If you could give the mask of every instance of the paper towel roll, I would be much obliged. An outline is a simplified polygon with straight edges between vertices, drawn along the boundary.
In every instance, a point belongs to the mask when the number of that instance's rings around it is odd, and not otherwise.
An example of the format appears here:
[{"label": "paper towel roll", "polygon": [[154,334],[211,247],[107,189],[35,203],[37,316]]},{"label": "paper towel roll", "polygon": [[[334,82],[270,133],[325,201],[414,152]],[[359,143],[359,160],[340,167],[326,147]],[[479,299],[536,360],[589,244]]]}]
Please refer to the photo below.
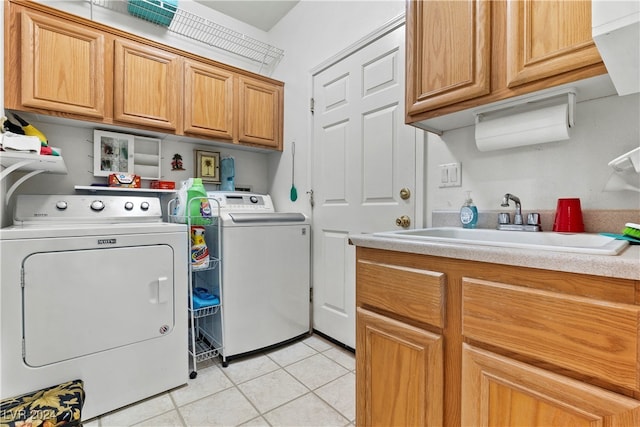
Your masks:
[{"label": "paper towel roll", "polygon": [[476,145],[480,151],[489,151],[544,143],[569,139],[568,104],[557,105],[536,110],[493,119],[477,121],[475,131]]}]

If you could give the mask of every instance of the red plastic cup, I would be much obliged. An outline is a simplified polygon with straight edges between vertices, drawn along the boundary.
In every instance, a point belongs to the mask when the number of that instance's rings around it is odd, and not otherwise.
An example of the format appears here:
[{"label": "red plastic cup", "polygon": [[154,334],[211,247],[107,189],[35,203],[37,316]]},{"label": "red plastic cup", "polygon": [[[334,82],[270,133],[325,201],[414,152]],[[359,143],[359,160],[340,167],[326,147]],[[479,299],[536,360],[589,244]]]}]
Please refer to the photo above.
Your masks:
[{"label": "red plastic cup", "polygon": [[575,233],[580,232],[584,232],[584,226],[580,198],[561,198],[557,200],[557,206],[553,228],[553,231],[560,232],[570,232]]}]

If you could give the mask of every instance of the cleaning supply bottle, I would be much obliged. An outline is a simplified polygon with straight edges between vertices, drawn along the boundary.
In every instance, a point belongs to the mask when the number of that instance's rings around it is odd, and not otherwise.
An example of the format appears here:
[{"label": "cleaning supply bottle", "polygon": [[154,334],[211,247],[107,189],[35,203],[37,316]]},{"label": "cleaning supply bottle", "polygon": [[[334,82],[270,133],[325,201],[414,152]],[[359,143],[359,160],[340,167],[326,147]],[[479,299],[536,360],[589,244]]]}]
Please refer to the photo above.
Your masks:
[{"label": "cleaning supply bottle", "polygon": [[187,192],[187,200],[188,206],[186,212],[190,216],[191,224],[196,225],[206,225],[212,223],[212,211],[207,197],[207,193],[202,183],[202,178],[194,178],[193,183]]},{"label": "cleaning supply bottle", "polygon": [[201,226],[191,226],[191,258],[192,270],[206,269],[209,265],[209,252],[204,238],[205,228]]},{"label": "cleaning supply bottle", "polygon": [[460,218],[463,228],[476,228],[478,220],[478,211],[476,206],[475,206],[471,197],[471,192],[467,191],[466,199],[463,205],[460,210]]}]

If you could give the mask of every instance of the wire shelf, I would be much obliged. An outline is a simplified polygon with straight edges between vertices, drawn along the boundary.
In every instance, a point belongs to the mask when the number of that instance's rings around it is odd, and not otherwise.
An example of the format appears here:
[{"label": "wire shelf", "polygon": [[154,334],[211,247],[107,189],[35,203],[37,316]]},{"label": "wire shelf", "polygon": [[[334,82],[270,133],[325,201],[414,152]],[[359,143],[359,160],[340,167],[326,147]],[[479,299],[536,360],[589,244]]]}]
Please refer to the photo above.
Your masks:
[{"label": "wire shelf", "polygon": [[280,61],[284,54],[283,50],[179,8],[158,0],[89,0],[91,4],[121,13],[132,15],[164,27],[175,33],[261,64],[261,67],[273,67]]}]

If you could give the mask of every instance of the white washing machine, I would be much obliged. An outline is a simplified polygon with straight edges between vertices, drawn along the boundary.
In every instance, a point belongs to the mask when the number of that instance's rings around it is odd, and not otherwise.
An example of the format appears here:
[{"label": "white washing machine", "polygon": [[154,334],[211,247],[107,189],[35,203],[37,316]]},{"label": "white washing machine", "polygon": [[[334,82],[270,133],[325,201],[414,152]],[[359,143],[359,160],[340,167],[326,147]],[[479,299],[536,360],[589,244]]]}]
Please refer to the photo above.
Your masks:
[{"label": "white washing machine", "polygon": [[13,226],[0,230],[1,277],[0,307],[1,311],[1,398],[11,397],[74,379],[83,379],[86,395],[82,419],[91,418],[186,383],[188,376],[187,341],[187,267],[188,235],[185,225],[162,222],[160,199],[152,197],[59,195],[55,196],[24,195],[17,198]]},{"label": "white washing machine", "polygon": [[209,192],[208,196],[217,200],[220,204],[222,247],[221,260],[223,292],[224,334],[223,352],[226,359],[274,346],[305,336],[310,333],[310,228],[308,218],[301,213],[275,212],[270,196],[244,192]]}]

